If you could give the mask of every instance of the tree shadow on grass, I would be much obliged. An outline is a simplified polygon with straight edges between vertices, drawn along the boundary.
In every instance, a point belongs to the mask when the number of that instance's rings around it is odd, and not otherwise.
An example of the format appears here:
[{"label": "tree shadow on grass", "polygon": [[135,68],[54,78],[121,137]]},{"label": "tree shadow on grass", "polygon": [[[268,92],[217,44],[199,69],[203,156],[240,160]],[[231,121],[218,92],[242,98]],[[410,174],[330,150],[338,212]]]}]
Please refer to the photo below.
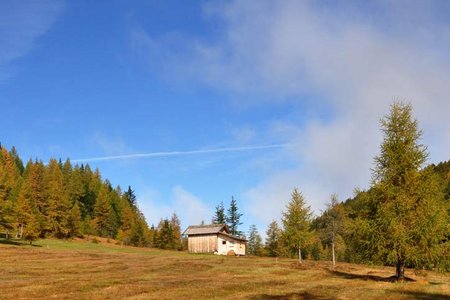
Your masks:
[{"label": "tree shadow on grass", "polygon": [[406,291],[398,290],[393,292],[396,294],[401,294],[402,296],[406,296],[409,298],[413,299],[426,300],[430,299],[439,300],[446,300],[450,299],[450,295],[445,295],[433,293],[428,293],[412,291]]},{"label": "tree shadow on grass", "polygon": [[[368,275],[359,274],[355,274],[334,270],[332,271],[328,271],[332,274],[346,279],[355,279],[368,280],[380,282],[397,282],[397,280],[396,276],[384,277],[375,275],[371,275],[367,274]],[[405,282],[415,282],[415,280],[411,278],[405,276],[404,281]]]},{"label": "tree shadow on grass", "polygon": [[315,295],[307,292],[297,292],[299,293],[292,292],[294,293],[289,293],[281,295],[276,295],[264,294],[252,296],[246,299],[257,300],[276,300],[295,299],[310,300],[314,299],[323,300],[332,300],[337,298],[332,298],[328,297]]},{"label": "tree shadow on grass", "polygon": [[[2,238],[0,240],[0,244],[10,245],[19,246],[30,246],[30,244],[28,243],[30,242],[25,242],[21,240],[6,239]],[[39,245],[32,244],[31,246],[33,247],[41,247],[43,246]]]}]

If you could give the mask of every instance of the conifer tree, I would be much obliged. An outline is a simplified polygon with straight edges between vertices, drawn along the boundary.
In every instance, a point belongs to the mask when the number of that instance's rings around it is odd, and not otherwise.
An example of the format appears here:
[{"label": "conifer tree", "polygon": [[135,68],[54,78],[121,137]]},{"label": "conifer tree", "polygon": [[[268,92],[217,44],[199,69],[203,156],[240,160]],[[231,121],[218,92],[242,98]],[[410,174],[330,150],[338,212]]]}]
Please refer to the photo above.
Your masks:
[{"label": "conifer tree", "polygon": [[46,217],[46,228],[47,232],[58,238],[63,238],[68,236],[69,232],[69,221],[70,205],[67,193],[65,189],[62,171],[59,164],[55,159],[51,159],[48,164],[46,178],[46,197],[48,202],[48,206],[45,217]]},{"label": "conifer tree", "polygon": [[237,202],[233,196],[230,203],[230,206],[227,212],[228,212],[227,217],[226,219],[230,230],[232,235],[240,235],[243,233],[242,232],[238,230],[238,226],[242,224],[240,221],[241,215],[243,214],[238,212]]},{"label": "conifer tree", "polygon": [[70,212],[68,224],[69,230],[69,236],[72,237],[80,236],[81,232],[82,224],[81,212],[80,208],[79,203],[78,201],[75,201],[75,203],[71,209]]},{"label": "conifer tree", "polygon": [[6,170],[5,161],[5,156],[8,154],[5,148],[2,148],[0,152],[1,153],[0,168],[0,227],[5,229],[8,231],[14,227],[14,204],[13,200],[11,196],[11,191],[13,187],[11,185],[11,181]]},{"label": "conifer tree", "polygon": [[128,202],[122,202],[121,217],[122,215],[121,222],[121,226],[118,233],[118,238],[123,244],[127,245],[131,243],[132,229],[135,222],[135,214],[134,216],[133,211],[131,208],[128,204]]},{"label": "conifer tree", "polygon": [[327,205],[327,208],[325,212],[323,212],[321,219],[322,222],[320,230],[322,234],[322,240],[327,244],[331,245],[332,263],[334,268],[336,264],[336,256],[335,251],[336,242],[338,239],[341,240],[340,235],[343,233],[345,213],[342,207],[339,203],[337,195],[333,194],[330,199],[330,201]]},{"label": "conifer tree", "polygon": [[76,165],[70,173],[70,179],[69,179],[67,188],[70,201],[71,205],[78,201],[79,202],[81,202],[85,195],[86,191],[83,182],[83,177],[81,169],[77,166]]},{"label": "conifer tree", "polygon": [[159,224],[158,227],[157,231],[158,231],[157,237],[156,244],[157,247],[163,249],[169,249],[173,241],[173,232],[171,224],[169,220],[167,219],[162,219]]},{"label": "conifer tree", "polygon": [[281,234],[282,234],[281,230],[278,225],[278,224],[274,219],[269,225],[267,230],[266,233],[266,241],[265,246],[267,253],[268,256],[272,257],[276,257],[280,256],[281,238]]},{"label": "conifer tree", "polygon": [[173,234],[173,239],[172,243],[171,248],[175,250],[181,250],[182,245],[181,242],[181,223],[179,218],[175,212],[172,215],[170,223],[171,223],[171,226]]},{"label": "conifer tree", "polygon": [[422,133],[418,128],[418,122],[412,118],[412,105],[395,103],[391,106],[390,114],[381,120],[381,127],[384,137],[380,148],[381,152],[375,159],[375,168],[373,172],[373,196],[371,200],[372,214],[368,216],[370,232],[368,242],[374,255],[386,263],[396,265],[396,276],[399,281],[404,280],[404,270],[405,264],[417,267],[424,267],[429,264],[436,265],[441,259],[448,260],[448,256],[442,258],[442,241],[444,241],[447,223],[447,214],[443,201],[443,194],[434,176],[428,171],[420,171],[427,158],[426,147],[420,143]]},{"label": "conifer tree", "polygon": [[256,225],[252,224],[250,227],[248,235],[247,250],[248,254],[251,255],[261,255],[262,253],[263,246],[262,245],[262,239],[257,229]]},{"label": "conifer tree", "polygon": [[112,213],[113,215],[111,204],[108,198],[108,190],[106,186],[102,186],[99,191],[98,196],[96,200],[94,211],[94,216],[93,223],[96,231],[98,235],[105,237],[109,237],[113,238],[114,236],[113,232],[114,230],[112,222]]},{"label": "conifer tree", "polygon": [[217,206],[216,206],[214,215],[212,219],[212,223],[215,224],[225,224],[226,222],[226,217],[225,210],[223,202],[222,202]]},{"label": "conifer tree", "polygon": [[302,263],[302,248],[304,248],[308,245],[310,238],[310,232],[311,214],[310,207],[306,205],[306,202],[302,194],[297,189],[293,189],[291,201],[288,203],[285,213],[284,211],[282,220],[284,229],[283,234],[283,239],[289,248],[298,252],[299,263]]},{"label": "conifer tree", "polygon": [[135,191],[133,190],[132,190],[131,186],[128,186],[128,188],[126,192],[124,193],[124,197],[125,197],[132,208],[136,208],[137,206],[137,200],[135,195]]},{"label": "conifer tree", "polygon": [[29,217],[26,225],[24,228],[22,238],[28,241],[29,241],[30,245],[32,245],[32,242],[39,238],[40,232],[40,224],[35,214],[33,212]]}]

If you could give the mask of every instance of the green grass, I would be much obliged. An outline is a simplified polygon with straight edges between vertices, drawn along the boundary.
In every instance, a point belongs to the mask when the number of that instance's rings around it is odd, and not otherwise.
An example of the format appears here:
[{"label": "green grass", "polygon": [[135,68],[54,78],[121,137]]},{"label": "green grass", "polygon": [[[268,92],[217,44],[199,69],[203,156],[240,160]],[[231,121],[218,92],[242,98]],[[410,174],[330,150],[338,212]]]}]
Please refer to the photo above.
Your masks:
[{"label": "green grass", "polygon": [[153,249],[125,247],[111,243],[101,243],[97,244],[86,241],[38,240],[33,247],[23,243],[13,243],[0,240],[0,257],[2,264],[0,271],[0,299],[46,299],[50,298],[63,299],[412,299],[448,299],[450,279],[447,275],[430,272],[423,272],[416,274],[411,270],[407,270],[407,275],[416,281],[396,284],[386,279],[393,274],[393,268],[377,267],[340,263],[336,269],[332,270],[329,262],[319,262],[307,261],[302,265],[298,265],[296,260],[252,257],[230,257]]}]

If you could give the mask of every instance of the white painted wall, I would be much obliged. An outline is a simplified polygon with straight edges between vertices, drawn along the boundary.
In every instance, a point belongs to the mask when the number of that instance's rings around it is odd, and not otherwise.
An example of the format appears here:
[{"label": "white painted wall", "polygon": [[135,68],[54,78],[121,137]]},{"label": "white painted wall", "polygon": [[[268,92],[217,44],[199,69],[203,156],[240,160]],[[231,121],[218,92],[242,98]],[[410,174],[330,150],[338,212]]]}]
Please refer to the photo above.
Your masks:
[{"label": "white painted wall", "polygon": [[218,239],[218,254],[223,255],[227,255],[228,251],[232,250],[238,255],[245,255],[245,242],[241,241],[237,241],[232,239],[229,237],[222,235],[219,234]]}]

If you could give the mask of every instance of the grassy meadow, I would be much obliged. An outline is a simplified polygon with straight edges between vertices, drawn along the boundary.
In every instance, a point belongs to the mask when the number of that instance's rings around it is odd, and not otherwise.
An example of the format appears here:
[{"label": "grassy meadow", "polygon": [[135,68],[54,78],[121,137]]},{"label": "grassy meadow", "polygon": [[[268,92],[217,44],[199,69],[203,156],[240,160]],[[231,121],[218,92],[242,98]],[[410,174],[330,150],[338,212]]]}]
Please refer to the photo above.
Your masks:
[{"label": "grassy meadow", "polygon": [[35,298],[56,299],[415,299],[450,299],[450,276],[434,272],[406,270],[406,275],[414,281],[400,283],[390,282],[389,277],[394,274],[394,268],[369,266],[341,263],[333,271],[328,262],[306,261],[303,265],[299,265],[296,260],[253,257],[229,257],[152,249],[125,247],[104,241],[100,243],[94,243],[83,240],[70,241],[52,240],[39,240],[32,246],[23,243],[0,240],[0,257],[2,265],[0,271],[0,299],[31,299]]}]

